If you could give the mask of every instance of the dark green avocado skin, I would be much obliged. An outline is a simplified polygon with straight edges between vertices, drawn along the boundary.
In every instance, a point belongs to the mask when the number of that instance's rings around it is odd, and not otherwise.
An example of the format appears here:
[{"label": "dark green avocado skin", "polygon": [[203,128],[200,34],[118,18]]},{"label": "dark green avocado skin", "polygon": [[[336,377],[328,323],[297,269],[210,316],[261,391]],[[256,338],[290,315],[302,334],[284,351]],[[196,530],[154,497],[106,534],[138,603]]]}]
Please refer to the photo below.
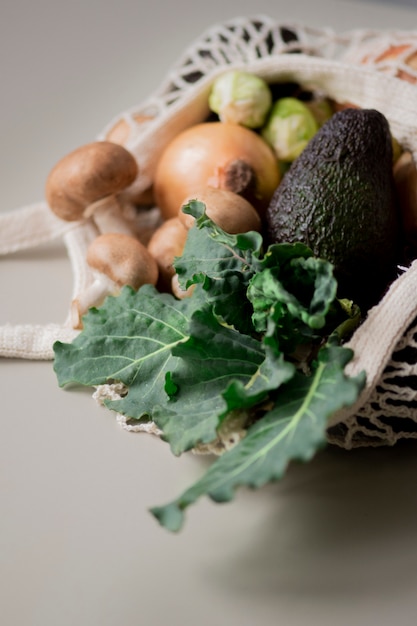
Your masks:
[{"label": "dark green avocado skin", "polygon": [[398,215],[392,169],[392,143],[388,120],[377,110],[349,108],[334,114],[312,139],[284,176],[273,196],[266,214],[266,243],[302,242],[313,250],[314,254],[333,263],[339,286],[338,296],[353,300],[365,310],[377,303],[395,275],[398,258]]}]

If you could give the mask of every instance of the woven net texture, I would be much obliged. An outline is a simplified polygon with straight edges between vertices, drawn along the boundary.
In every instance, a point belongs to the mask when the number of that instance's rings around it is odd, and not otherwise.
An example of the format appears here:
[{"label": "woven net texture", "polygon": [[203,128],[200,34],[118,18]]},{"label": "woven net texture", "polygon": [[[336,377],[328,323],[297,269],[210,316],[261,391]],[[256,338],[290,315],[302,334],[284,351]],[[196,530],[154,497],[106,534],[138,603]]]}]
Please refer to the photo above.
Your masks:
[{"label": "woven net texture", "polygon": [[[288,80],[321,91],[338,102],[380,110],[387,118],[396,140],[417,160],[417,85],[417,32],[380,31],[366,29],[343,33],[296,24],[281,24],[267,16],[241,17],[211,27],[189,46],[168,73],[158,89],[145,101],[118,115],[98,134],[97,139],[110,139],[125,145],[137,159],[140,176],[121,196],[128,210],[151,187],[157,161],[168,142],[183,129],[207,119],[209,114],[207,98],[213,79],[228,66],[244,68],[257,73],[271,83]],[[328,429],[329,441],[343,447],[391,445],[401,438],[417,438],[417,266],[413,262],[409,268],[399,268],[398,277],[381,302],[369,312],[367,318],[349,342],[355,356],[347,371],[353,374],[366,370],[367,386],[354,407],[335,416]],[[54,218],[45,203],[40,203],[0,216],[0,254],[9,254],[17,250],[37,245],[54,238],[63,237],[71,262],[74,276],[73,297],[94,280],[85,262],[85,248],[101,230],[92,217],[80,223],[65,224]],[[77,334],[68,318],[61,324],[16,327],[12,325],[0,326],[0,355],[36,359],[53,359],[52,344],[58,338],[67,342]],[[116,390],[102,387],[95,392],[99,401]],[[134,426],[124,422],[126,429],[135,430]],[[147,430],[158,434],[148,425]],[[155,225],[159,217],[154,213]]]}]

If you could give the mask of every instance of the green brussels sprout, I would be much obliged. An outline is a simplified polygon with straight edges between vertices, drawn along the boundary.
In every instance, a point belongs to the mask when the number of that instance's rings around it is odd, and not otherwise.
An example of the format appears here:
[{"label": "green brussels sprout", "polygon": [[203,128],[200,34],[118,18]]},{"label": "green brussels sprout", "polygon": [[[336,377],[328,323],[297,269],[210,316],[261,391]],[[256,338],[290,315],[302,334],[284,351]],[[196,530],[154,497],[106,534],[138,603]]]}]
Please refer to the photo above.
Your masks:
[{"label": "green brussels sprout", "polygon": [[240,124],[249,128],[259,128],[264,124],[272,103],[272,96],[268,85],[265,80],[252,73],[239,70],[228,70],[214,80],[209,97],[209,108],[218,115],[221,121]]},{"label": "green brussels sprout", "polygon": [[286,97],[276,101],[272,108],[268,119],[261,132],[264,139],[270,144],[279,160],[287,162],[291,162],[297,158],[317,131],[319,126],[314,116],[306,104],[294,97]]}]

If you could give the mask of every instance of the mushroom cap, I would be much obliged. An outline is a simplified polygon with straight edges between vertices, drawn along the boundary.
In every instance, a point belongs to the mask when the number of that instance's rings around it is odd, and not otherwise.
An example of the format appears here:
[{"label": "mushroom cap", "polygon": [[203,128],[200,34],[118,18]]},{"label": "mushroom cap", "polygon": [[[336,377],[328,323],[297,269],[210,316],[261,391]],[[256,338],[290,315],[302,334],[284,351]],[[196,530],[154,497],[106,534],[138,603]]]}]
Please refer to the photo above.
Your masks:
[{"label": "mushroom cap", "polygon": [[150,239],[147,246],[148,251],[155,259],[159,269],[159,276],[161,287],[165,290],[169,288],[171,283],[171,279],[175,272],[173,264],[175,257],[182,255],[186,240],[188,231],[177,216],[166,220],[155,230]]},{"label": "mushroom cap", "polygon": [[131,153],[124,147],[115,143],[107,141],[96,141],[79,147],[61,159],[53,168],[47,177],[45,192],[47,201],[52,211],[60,218],[69,221],[82,219],[85,209],[93,203],[107,197],[118,193],[134,182],[138,172],[137,162]]},{"label": "mushroom cap", "polygon": [[[197,191],[184,201],[183,206],[193,199],[199,200],[205,204],[206,215],[215,223],[228,233],[235,234],[247,232],[252,230],[260,232],[262,228],[261,218],[258,212],[251,203],[242,196],[231,191],[224,189],[206,186]],[[183,212],[181,208],[177,216],[187,230],[192,227],[195,222],[195,218],[191,215]]]},{"label": "mushroom cap", "polygon": [[133,237],[122,233],[106,233],[97,237],[90,245],[87,251],[87,262],[90,267],[106,275],[119,286],[128,285],[137,290],[141,285],[149,283],[155,285],[158,279],[158,267],[156,261],[141,242]]}]

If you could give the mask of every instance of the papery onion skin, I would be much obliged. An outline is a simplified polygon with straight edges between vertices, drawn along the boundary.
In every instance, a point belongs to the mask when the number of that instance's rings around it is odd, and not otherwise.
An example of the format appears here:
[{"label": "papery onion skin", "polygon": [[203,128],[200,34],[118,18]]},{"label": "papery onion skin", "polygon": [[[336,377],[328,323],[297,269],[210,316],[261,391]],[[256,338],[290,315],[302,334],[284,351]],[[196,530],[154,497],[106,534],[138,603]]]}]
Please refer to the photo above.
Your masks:
[{"label": "papery onion skin", "polygon": [[164,151],[157,166],[154,181],[155,198],[164,219],[176,216],[184,201],[200,189],[209,186],[228,190],[238,193],[247,199],[262,216],[265,212],[273,193],[280,182],[280,172],[277,160],[270,146],[254,131],[237,124],[218,122],[204,122],[189,128],[177,135]]}]

